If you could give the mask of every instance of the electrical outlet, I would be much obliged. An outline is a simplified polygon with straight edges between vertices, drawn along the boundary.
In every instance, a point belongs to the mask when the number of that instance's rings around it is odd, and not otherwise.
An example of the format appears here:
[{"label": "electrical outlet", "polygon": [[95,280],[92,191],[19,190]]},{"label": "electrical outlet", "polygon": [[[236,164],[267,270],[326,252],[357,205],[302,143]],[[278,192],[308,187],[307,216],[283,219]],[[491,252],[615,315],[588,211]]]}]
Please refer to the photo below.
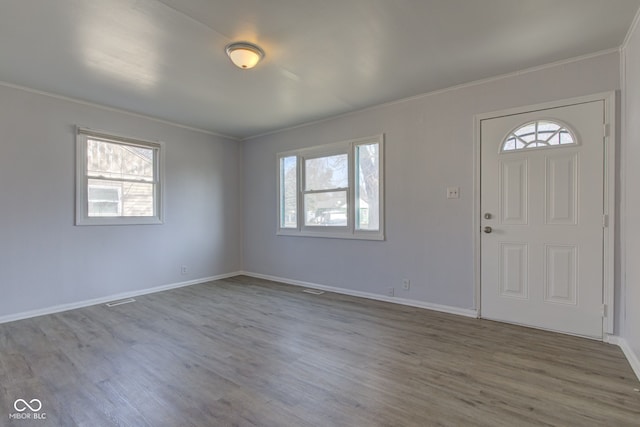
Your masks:
[{"label": "electrical outlet", "polygon": [[186,275],[188,273],[188,269],[187,266],[183,265],[181,267],[181,273],[182,275]]},{"label": "electrical outlet", "polygon": [[402,284],[404,290],[406,291],[410,290],[410,287],[411,283],[410,279],[403,279]]},{"label": "electrical outlet", "polygon": [[459,187],[448,187],[447,190],[447,198],[450,199],[458,199],[460,196],[460,192]]},{"label": "electrical outlet", "polygon": [[393,297],[394,295],[394,289],[395,288],[391,287],[387,289],[387,296],[389,296]]}]

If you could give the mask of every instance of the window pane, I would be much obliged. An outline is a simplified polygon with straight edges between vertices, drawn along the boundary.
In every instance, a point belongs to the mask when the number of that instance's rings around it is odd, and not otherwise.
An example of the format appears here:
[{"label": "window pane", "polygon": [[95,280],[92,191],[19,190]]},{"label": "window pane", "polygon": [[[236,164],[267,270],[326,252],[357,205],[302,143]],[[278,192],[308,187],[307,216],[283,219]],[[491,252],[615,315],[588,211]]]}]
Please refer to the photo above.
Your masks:
[{"label": "window pane", "polygon": [[101,177],[108,178],[153,181],[154,175],[154,149],[107,142],[99,140],[87,139],[87,171],[89,177]]},{"label": "window pane", "polygon": [[575,142],[573,138],[569,132],[565,130],[564,130],[559,133],[560,137],[560,144],[574,144]]},{"label": "window pane", "polygon": [[309,159],[305,161],[305,191],[321,190],[339,188],[348,188],[348,154],[340,154],[331,156]]},{"label": "window pane", "polygon": [[536,140],[536,128],[535,123],[531,123],[524,126],[518,129],[515,134],[523,140],[528,143],[532,142]]},{"label": "window pane", "polygon": [[148,183],[136,183],[116,181],[88,179],[88,217],[113,216],[144,217],[154,216],[154,184]]},{"label": "window pane", "polygon": [[516,138],[512,136],[510,136],[505,142],[503,148],[504,151],[516,150]]},{"label": "window pane", "polygon": [[280,181],[281,185],[280,192],[281,197],[280,204],[280,226],[283,228],[297,228],[297,158],[294,156],[282,158],[280,162]]},{"label": "window pane", "polygon": [[304,199],[305,221],[305,226],[347,226],[347,195],[346,191],[337,191],[333,192],[329,192],[309,194],[305,194]]},{"label": "window pane", "polygon": [[380,197],[379,192],[380,188],[379,143],[374,144],[358,145],[356,148],[356,224],[356,230],[379,230]]},{"label": "window pane", "polygon": [[547,142],[548,142],[549,145],[559,145],[560,143],[560,133],[558,132],[549,138]]},{"label": "window pane", "polygon": [[538,124],[538,139],[540,140],[547,141],[550,145],[554,144],[550,141],[554,136],[561,127],[556,123],[544,121],[540,121]]},{"label": "window pane", "polygon": [[560,125],[557,124],[557,123],[545,121],[541,121],[539,122],[538,123],[538,133],[541,134],[547,133],[548,134],[553,133],[559,129],[560,129]]}]

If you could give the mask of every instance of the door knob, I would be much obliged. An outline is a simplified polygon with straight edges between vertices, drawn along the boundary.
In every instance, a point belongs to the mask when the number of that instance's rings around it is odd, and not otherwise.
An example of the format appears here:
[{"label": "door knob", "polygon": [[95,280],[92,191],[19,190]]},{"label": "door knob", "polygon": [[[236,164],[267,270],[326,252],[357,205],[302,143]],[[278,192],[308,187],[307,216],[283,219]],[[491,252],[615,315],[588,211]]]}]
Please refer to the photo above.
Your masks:
[{"label": "door knob", "polygon": [[492,227],[488,226],[485,226],[483,231],[488,234],[489,233],[493,232],[492,231]]}]

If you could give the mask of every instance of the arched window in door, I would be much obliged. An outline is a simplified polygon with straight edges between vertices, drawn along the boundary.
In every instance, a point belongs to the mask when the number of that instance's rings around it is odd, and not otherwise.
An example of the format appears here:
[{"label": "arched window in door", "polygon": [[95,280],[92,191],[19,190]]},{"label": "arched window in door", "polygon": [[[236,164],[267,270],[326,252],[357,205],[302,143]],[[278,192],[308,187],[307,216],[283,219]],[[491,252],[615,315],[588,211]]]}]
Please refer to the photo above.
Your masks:
[{"label": "arched window in door", "polygon": [[546,120],[537,120],[539,121],[529,122],[522,125],[508,135],[501,146],[501,152],[510,152],[527,149],[543,148],[559,146],[576,145],[577,141],[574,133],[565,125],[556,121]]}]

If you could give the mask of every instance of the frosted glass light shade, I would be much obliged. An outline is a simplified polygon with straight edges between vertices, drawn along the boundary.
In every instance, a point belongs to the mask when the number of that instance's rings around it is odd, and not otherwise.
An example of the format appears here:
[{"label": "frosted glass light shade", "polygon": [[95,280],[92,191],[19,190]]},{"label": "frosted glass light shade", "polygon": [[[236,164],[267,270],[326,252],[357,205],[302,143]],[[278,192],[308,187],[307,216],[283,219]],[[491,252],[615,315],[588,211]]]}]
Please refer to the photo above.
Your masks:
[{"label": "frosted glass light shade", "polygon": [[264,53],[262,49],[255,45],[243,42],[229,44],[226,48],[227,54],[231,60],[238,68],[245,69],[249,69],[255,67],[260,60],[264,57]]}]

